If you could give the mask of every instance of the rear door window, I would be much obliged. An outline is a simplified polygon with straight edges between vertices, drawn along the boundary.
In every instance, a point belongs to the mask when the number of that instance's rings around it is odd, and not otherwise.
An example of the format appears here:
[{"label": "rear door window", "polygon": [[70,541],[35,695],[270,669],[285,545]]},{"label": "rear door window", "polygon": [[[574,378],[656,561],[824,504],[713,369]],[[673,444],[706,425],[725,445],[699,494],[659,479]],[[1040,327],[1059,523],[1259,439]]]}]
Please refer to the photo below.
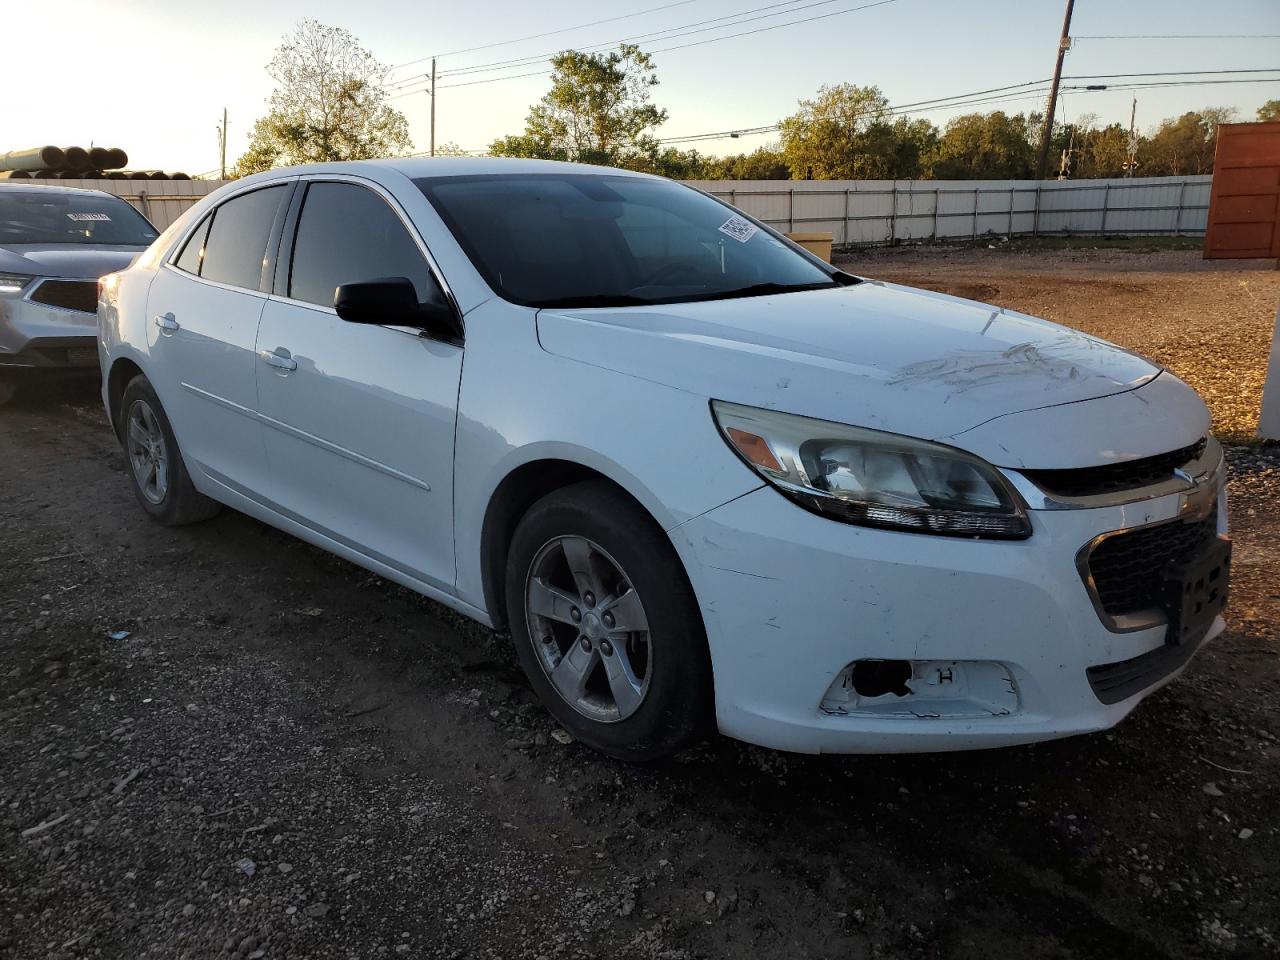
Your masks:
[{"label": "rear door window", "polygon": [[441,295],[429,267],[401,220],[381,197],[366,188],[348,183],[316,182],[309,185],[296,232],[288,294],[291,298],[332,308],[335,290],[341,284],[396,277],[405,277],[413,283],[420,303],[439,299]]},{"label": "rear door window", "polygon": [[192,274],[199,275],[206,238],[212,221],[212,214],[204,219],[188,240],[180,256],[174,261],[174,265],[184,271]]},{"label": "rear door window", "polygon": [[203,278],[255,291],[261,288],[264,257],[279,205],[286,194],[286,185],[280,185],[243,194],[225,202],[216,209],[204,246],[204,254],[199,275]]}]

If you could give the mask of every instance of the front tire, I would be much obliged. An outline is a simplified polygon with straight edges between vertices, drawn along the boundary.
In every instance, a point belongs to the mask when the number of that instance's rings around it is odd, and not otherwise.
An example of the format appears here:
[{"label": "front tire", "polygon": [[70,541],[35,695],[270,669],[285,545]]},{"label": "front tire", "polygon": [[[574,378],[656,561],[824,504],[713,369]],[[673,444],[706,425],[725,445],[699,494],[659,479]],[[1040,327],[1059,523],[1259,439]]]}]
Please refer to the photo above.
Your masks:
[{"label": "front tire", "polygon": [[151,518],[164,525],[177,526],[206,520],[220,511],[220,505],[199,493],[192,483],[167,416],[152,386],[144,376],[139,375],[129,382],[122,396],[119,412],[119,432],[124,447],[131,486],[140,505]]},{"label": "front tire", "polygon": [[711,716],[711,670],[701,615],[678,557],[662,530],[635,502],[605,482],[588,481],[553,492],[535,504],[518,524],[508,553],[506,583],[507,610],[517,654],[534,689],[553,716],[577,739],[614,758],[633,761],[653,760],[679,750],[704,732]]}]

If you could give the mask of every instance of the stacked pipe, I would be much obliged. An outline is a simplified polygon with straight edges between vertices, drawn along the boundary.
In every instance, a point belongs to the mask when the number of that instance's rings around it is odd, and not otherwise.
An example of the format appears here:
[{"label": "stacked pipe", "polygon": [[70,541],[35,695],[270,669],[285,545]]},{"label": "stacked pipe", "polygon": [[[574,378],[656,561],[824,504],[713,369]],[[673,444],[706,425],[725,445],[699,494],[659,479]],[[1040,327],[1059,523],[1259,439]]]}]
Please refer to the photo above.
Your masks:
[{"label": "stacked pipe", "polygon": [[128,156],[123,149],[96,147],[87,149],[78,146],[60,147],[52,145],[0,153],[0,179],[107,179],[190,180],[190,176],[181,172],[170,173],[157,170],[127,171]]}]

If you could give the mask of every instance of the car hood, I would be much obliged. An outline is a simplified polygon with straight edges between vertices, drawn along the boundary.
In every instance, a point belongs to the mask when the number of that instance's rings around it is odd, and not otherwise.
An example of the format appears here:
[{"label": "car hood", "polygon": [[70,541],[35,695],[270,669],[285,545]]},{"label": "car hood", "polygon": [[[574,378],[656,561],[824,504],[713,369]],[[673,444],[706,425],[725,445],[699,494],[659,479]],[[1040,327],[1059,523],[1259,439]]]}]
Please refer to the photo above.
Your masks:
[{"label": "car hood", "polygon": [[[975,429],[1007,415],[1082,403],[1133,391],[1157,378],[1161,368],[1122,348],[1065,327],[1012,311],[944,295],[875,281],[866,281],[849,287],[770,296],[644,307],[542,310],[537,317],[540,342],[549,352],[711,397],[912,436],[952,442],[1008,466],[1027,466],[1016,437],[1002,436],[999,444],[980,443],[976,438],[998,434]],[[1142,446],[1100,437],[1107,429],[1135,431],[1131,422],[1108,427],[1090,421],[1084,437],[1059,440],[1059,453],[1076,464],[1111,461]],[[1036,432],[1035,418],[1024,418],[1015,432]],[[1168,377],[1192,397],[1190,389]]]},{"label": "car hood", "polygon": [[94,278],[126,268],[147,248],[140,246],[95,245],[89,244],[12,244],[0,248],[0,272],[24,273],[45,277],[76,278]]}]

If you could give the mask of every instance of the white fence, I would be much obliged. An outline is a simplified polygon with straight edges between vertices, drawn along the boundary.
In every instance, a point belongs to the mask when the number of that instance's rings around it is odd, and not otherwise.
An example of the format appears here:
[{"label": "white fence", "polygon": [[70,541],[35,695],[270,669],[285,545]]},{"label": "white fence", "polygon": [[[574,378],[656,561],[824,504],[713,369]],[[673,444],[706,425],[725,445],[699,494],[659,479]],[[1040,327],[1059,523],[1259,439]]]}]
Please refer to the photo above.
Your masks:
[{"label": "white fence", "polygon": [[691,185],[721,198],[783,232],[830,231],[837,245],[863,245],[1000,236],[1071,235],[1201,235],[1205,232],[1211,176],[1062,181],[1008,180],[998,181],[688,181]]},{"label": "white fence", "polygon": [[[690,181],[691,185],[724,199],[783,232],[830,231],[837,245],[863,245],[1000,236],[1067,235],[1203,235],[1206,225],[1211,176],[1062,181],[1009,180],[990,181]],[[81,187],[115,193],[133,204],[162,230],[193,204],[222,185],[222,181],[22,180],[14,183]]]}]

